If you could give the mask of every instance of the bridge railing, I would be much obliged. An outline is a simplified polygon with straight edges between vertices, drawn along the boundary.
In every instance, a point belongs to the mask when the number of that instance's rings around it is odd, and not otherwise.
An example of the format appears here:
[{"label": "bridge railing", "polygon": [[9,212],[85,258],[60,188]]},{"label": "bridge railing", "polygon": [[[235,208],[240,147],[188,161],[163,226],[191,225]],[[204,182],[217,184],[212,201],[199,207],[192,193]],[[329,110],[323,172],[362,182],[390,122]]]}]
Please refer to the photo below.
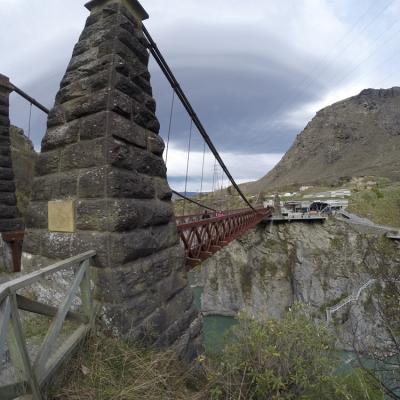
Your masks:
[{"label": "bridge railing", "polygon": [[[204,214],[200,213],[201,214],[192,214],[181,216],[176,216],[176,221],[177,225],[184,224],[192,222],[195,222],[204,219]],[[242,209],[237,209],[218,211],[213,212],[209,211],[208,210],[208,214],[209,218],[214,218],[219,216],[223,216],[227,215],[236,214],[249,211],[249,208],[240,208]],[[262,207],[256,207],[255,209],[261,211],[265,209]]]},{"label": "bridge railing", "polygon": [[272,208],[262,208],[255,212],[249,209],[244,210],[211,218],[201,219],[186,223],[177,224],[179,234],[185,250],[187,268],[190,269],[196,266],[226,245],[243,234],[250,229],[254,227],[265,218],[272,214]]},{"label": "bridge railing", "polygon": [[[90,260],[96,254],[93,250],[56,263],[47,267],[7,282],[0,285],[0,366],[9,357],[14,371],[16,382],[0,385],[0,400],[14,399],[26,393],[31,393],[34,400],[42,400],[41,388],[48,380],[62,363],[71,355],[76,347],[91,329],[94,319],[95,312],[93,304],[90,274]],[[25,289],[45,277],[66,269],[75,270],[72,283],[60,305],[56,307],[25,297],[17,292],[21,289]],[[21,310],[50,317],[54,317],[39,349],[32,362],[23,328],[23,322],[20,314]],[[66,319],[79,323],[76,329],[66,338],[62,337],[62,343],[56,343]],[[80,311],[71,311],[71,306],[76,302],[76,298],[80,299]],[[8,354],[6,354],[6,344],[8,348]]]}]

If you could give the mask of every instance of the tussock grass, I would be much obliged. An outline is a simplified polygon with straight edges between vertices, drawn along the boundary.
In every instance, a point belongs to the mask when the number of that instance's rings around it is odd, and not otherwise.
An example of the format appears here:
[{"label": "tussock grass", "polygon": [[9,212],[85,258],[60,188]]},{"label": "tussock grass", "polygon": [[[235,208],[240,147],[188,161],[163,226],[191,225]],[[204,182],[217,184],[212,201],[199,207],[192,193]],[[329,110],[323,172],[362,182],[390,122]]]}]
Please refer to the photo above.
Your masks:
[{"label": "tussock grass", "polygon": [[400,227],[400,184],[392,184],[392,185],[380,188],[379,187],[354,193],[350,198],[349,207],[349,211],[353,212],[358,215],[371,219],[374,223],[396,227]]},{"label": "tussock grass", "polygon": [[70,362],[66,369],[68,372],[64,379],[64,384],[59,388],[51,388],[49,398],[55,400],[170,400],[195,400],[200,398],[194,387],[195,379],[194,370],[178,359],[172,351],[160,351],[140,349],[116,338],[97,333],[92,335],[86,342],[78,353]]}]

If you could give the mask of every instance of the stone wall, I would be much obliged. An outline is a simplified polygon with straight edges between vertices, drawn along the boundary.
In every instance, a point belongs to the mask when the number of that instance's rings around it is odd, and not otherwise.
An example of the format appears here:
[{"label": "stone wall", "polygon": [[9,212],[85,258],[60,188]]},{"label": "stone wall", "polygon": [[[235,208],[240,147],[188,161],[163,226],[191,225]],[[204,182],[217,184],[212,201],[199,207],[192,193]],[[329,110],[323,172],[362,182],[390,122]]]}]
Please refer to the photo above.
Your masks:
[{"label": "stone wall", "polygon": [[[21,250],[20,245],[20,238],[21,234],[17,233],[24,229],[24,224],[17,206],[16,192],[11,154],[10,128],[9,109],[9,95],[13,91],[8,78],[0,74],[0,232],[2,236],[0,239],[0,270],[11,271],[18,271],[20,267],[19,256]],[[16,241],[16,233],[19,237]]]},{"label": "stone wall", "polygon": [[10,132],[9,107],[9,95],[12,91],[8,78],[0,74],[0,233],[7,232],[18,231],[23,229],[23,224],[18,211],[15,190],[14,175],[12,166]]},{"label": "stone wall", "polygon": [[[61,83],[54,107],[49,114],[47,131],[42,143],[42,151],[37,163],[31,201],[26,218],[28,229],[23,251],[35,257],[30,257],[35,267],[56,259],[63,259],[90,249],[95,249],[96,300],[101,304],[103,321],[118,334],[131,338],[166,346],[179,342],[187,355],[192,356],[198,343],[201,326],[187,281],[183,253],[177,233],[171,201],[171,192],[166,179],[166,168],[162,156],[165,144],[158,135],[159,123],[155,115],[156,103],[152,96],[148,66],[149,55],[141,27],[141,20],[148,16],[136,0],[95,0],[86,4],[91,12]],[[48,201],[73,200],[75,230],[71,232],[53,232],[48,229]]]}]

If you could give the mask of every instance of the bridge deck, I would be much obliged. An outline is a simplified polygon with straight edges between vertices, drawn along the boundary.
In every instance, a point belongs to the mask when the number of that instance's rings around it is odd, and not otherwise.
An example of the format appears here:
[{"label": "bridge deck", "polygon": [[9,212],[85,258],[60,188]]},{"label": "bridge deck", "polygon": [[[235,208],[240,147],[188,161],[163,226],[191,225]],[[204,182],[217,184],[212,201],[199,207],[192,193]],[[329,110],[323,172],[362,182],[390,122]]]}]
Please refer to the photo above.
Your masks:
[{"label": "bridge deck", "polygon": [[282,216],[275,216],[264,218],[263,222],[267,223],[272,221],[273,222],[277,223],[290,222],[322,222],[326,220],[327,216],[318,215],[314,215],[304,214],[300,216],[290,216],[286,217]]},{"label": "bridge deck", "polygon": [[177,217],[177,226],[180,237],[185,249],[186,259],[186,263],[188,270],[193,268],[211,256],[229,243],[242,235],[249,230],[253,228],[266,217],[272,215],[272,208],[260,208],[255,212],[249,209],[241,210],[235,210],[226,212],[222,215],[212,214],[210,218],[206,218],[201,214],[181,217]]}]

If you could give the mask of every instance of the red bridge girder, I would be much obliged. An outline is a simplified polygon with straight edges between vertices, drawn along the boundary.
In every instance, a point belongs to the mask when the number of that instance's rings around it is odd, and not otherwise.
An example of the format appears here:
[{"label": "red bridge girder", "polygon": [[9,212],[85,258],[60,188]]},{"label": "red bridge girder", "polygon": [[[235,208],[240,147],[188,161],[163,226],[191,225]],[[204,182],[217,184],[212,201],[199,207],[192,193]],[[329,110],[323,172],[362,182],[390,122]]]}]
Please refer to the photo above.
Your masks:
[{"label": "red bridge girder", "polygon": [[265,218],[272,216],[272,208],[258,208],[256,213],[249,209],[224,212],[224,215],[218,216],[214,213],[210,218],[202,219],[202,214],[192,215],[176,218],[178,231],[185,250],[187,270],[190,270],[211,256],[229,243],[242,235],[246,232],[254,227]]}]

